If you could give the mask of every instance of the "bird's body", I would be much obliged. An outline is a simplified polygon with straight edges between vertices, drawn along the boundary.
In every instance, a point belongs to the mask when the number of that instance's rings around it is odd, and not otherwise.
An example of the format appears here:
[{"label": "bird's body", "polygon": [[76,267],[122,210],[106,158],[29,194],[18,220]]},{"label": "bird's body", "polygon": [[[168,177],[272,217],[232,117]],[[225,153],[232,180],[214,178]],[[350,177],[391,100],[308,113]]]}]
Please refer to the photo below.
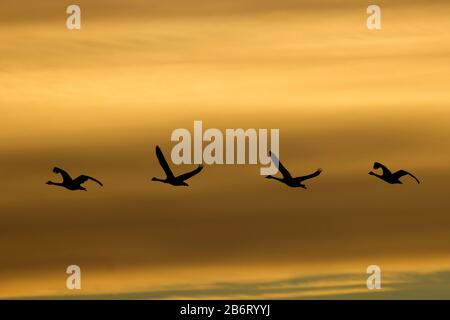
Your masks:
[{"label": "bird's body", "polygon": [[72,179],[68,173],[64,170],[57,167],[54,167],[53,172],[57,174],[61,174],[63,181],[61,182],[55,182],[49,181],[45,184],[51,185],[60,186],[72,191],[79,190],[87,191],[88,190],[80,185],[86,182],[86,181],[91,180],[97,182],[100,186],[104,185],[98,180],[89,176],[83,175],[81,175],[74,179]]},{"label": "bird's body", "polygon": [[321,169],[318,169],[313,173],[309,175],[298,177],[292,177],[292,176],[289,172],[282,164],[279,160],[274,154],[270,152],[270,155],[275,164],[278,164],[278,168],[281,174],[282,174],[282,178],[275,177],[270,175],[265,177],[268,179],[273,179],[285,184],[290,187],[300,187],[306,189],[306,187],[302,182],[309,179],[316,177],[320,175],[322,171]]},{"label": "bird's body", "polygon": [[156,153],[158,160],[166,175],[166,178],[164,179],[153,177],[152,180],[153,181],[161,182],[175,186],[189,186],[185,181],[197,174],[203,169],[203,166],[199,166],[194,170],[178,176],[174,176],[174,175],[167,162],[159,146],[156,146]]},{"label": "bird's body", "polygon": [[393,173],[385,166],[379,162],[375,162],[373,166],[374,169],[378,169],[381,168],[382,170],[382,174],[380,175],[374,172],[370,171],[369,174],[374,176],[390,184],[402,184],[402,181],[400,181],[400,178],[406,175],[410,176],[416,180],[419,185],[421,183],[420,182],[415,176],[408,172],[404,170],[399,170]]}]

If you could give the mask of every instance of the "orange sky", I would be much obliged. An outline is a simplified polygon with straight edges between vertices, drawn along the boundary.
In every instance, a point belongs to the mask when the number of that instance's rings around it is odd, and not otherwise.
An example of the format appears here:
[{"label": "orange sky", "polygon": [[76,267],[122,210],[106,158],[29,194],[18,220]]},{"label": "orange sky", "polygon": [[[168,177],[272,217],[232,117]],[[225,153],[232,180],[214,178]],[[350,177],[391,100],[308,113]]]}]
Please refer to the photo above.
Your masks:
[{"label": "orange sky", "polygon": [[[0,297],[63,297],[76,294],[86,297],[160,298],[381,297],[450,297],[449,281],[450,225],[448,187],[450,176],[450,73],[449,4],[445,1],[410,1],[382,2],[382,31],[366,30],[365,1],[249,1],[126,1],[78,1],[82,11],[82,30],[69,32],[65,26],[67,1],[3,1],[0,5],[0,93],[0,178]],[[202,120],[204,128],[280,128],[282,162],[296,175],[308,174],[320,166],[324,171],[320,177],[309,182],[307,190],[291,189],[260,177],[259,166],[209,166],[184,189],[150,182],[151,177],[163,175],[153,152],[157,143],[169,155],[171,132],[178,127],[192,130],[193,120]],[[103,181],[104,189],[87,182],[88,192],[72,192],[44,185],[46,181],[59,179],[50,171],[56,164],[74,175],[89,174]],[[367,175],[374,161],[411,171],[422,180],[421,186],[406,178],[404,185],[387,185]],[[365,270],[369,264],[380,264],[387,286],[375,296],[365,288]],[[74,293],[65,289],[65,268],[71,264],[79,264],[83,273],[82,290]],[[190,166],[173,167],[177,173],[189,170]]]}]

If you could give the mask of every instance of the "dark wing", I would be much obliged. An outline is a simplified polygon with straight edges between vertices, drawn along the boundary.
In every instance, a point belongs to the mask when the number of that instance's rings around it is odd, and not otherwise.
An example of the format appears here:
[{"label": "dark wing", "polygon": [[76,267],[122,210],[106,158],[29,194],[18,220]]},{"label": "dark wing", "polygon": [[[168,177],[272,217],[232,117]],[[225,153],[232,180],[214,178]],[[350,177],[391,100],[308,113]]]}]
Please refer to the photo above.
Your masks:
[{"label": "dark wing", "polygon": [[57,167],[54,167],[53,172],[57,174],[61,174],[61,175],[63,179],[63,183],[68,183],[72,182],[72,179],[70,175],[64,170]]},{"label": "dark wing", "polygon": [[80,176],[73,180],[73,183],[81,185],[82,184],[88,180],[91,180],[96,182],[101,186],[103,186],[103,184],[98,180],[92,177],[84,175],[80,175]]},{"label": "dark wing", "polygon": [[415,176],[408,172],[404,170],[400,170],[396,172],[392,175],[396,178],[399,178],[405,176],[405,175],[409,175],[410,176],[416,180],[419,185],[420,183],[420,182]]},{"label": "dark wing", "polygon": [[309,175],[304,176],[296,178],[295,179],[301,182],[318,176],[321,174],[322,170],[323,169],[316,169],[318,170],[313,173]]},{"label": "dark wing", "polygon": [[286,178],[292,178],[291,174],[289,172],[282,164],[279,160],[277,156],[270,151],[269,154],[271,156],[272,160],[275,164],[278,162],[278,169],[285,179]]},{"label": "dark wing", "polygon": [[203,168],[204,167],[200,165],[194,170],[178,176],[175,178],[178,180],[184,181],[199,173]]},{"label": "dark wing", "polygon": [[160,164],[163,169],[165,173],[168,178],[174,178],[174,175],[169,166],[159,146],[156,146],[156,154]]},{"label": "dark wing", "polygon": [[378,162],[375,162],[373,166],[374,169],[378,169],[381,168],[383,172],[383,175],[391,175],[391,171],[385,166],[382,164]]}]

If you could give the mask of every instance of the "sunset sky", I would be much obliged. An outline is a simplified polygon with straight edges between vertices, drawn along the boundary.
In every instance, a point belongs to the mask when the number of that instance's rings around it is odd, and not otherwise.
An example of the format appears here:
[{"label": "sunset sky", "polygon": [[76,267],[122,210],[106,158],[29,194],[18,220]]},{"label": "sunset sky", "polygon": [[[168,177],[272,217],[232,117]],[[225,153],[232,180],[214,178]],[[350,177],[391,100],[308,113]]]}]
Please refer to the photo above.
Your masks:
[{"label": "sunset sky", "polygon": [[[450,298],[450,33],[450,1],[376,1],[382,11],[382,30],[368,30],[366,7],[374,3],[358,0],[196,0],[192,1],[116,0],[80,0],[82,30],[66,29],[66,7],[74,2],[62,0],[2,0],[0,4],[0,237],[0,298],[132,298],[136,299],[299,298]],[[171,132],[179,127],[193,131],[193,120],[203,120],[203,128],[279,128],[281,160],[294,175],[304,175],[323,167],[322,176],[307,182],[308,189],[293,189],[261,177],[258,165],[210,165],[189,181],[190,187],[174,187],[150,181],[164,175],[153,150],[159,144],[168,157],[175,143],[170,141]],[[104,188],[87,181],[88,192],[71,191],[44,184],[61,179],[51,171],[56,165],[74,175],[89,174],[104,182]],[[405,176],[403,185],[389,185],[367,174],[376,160],[395,170],[404,169],[416,174],[421,184]],[[66,290],[66,267],[73,264],[81,266],[82,290]],[[366,267],[379,264],[382,272],[382,290],[366,289]],[[176,174],[191,170],[195,165],[171,166]]]}]

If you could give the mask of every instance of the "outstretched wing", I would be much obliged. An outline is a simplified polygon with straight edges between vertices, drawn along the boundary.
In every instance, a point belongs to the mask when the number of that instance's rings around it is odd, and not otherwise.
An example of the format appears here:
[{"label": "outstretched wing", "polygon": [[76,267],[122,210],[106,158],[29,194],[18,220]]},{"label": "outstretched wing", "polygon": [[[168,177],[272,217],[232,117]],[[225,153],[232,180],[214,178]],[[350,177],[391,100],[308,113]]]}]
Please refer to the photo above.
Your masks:
[{"label": "outstretched wing", "polygon": [[63,179],[63,183],[68,183],[72,182],[72,179],[70,175],[64,170],[57,167],[54,167],[53,172],[57,174],[61,174],[61,175]]},{"label": "outstretched wing", "polygon": [[378,162],[375,162],[373,166],[374,169],[378,169],[381,168],[383,172],[383,175],[391,175],[391,171],[385,166],[382,164]]},{"label": "outstretched wing", "polygon": [[204,167],[200,165],[194,170],[178,176],[175,178],[178,180],[184,181],[199,173],[203,168]]},{"label": "outstretched wing", "polygon": [[409,175],[410,176],[416,180],[419,185],[420,183],[420,181],[412,174],[404,170],[400,170],[396,172],[392,175],[396,178],[399,178],[405,176],[405,175]]},{"label": "outstretched wing", "polygon": [[98,180],[92,177],[84,175],[80,175],[80,176],[73,180],[73,183],[81,185],[82,184],[88,180],[90,180],[94,181],[100,185],[101,186],[103,186],[103,184]]},{"label": "outstretched wing", "polygon": [[323,169],[317,169],[315,172],[309,175],[304,176],[296,178],[297,180],[301,182],[318,176],[321,174],[322,170]]},{"label": "outstretched wing", "polygon": [[273,153],[270,151],[269,150],[269,154],[271,157],[273,162],[276,164],[278,163],[278,169],[285,179],[286,178],[292,178],[291,174],[289,172],[282,164],[279,160],[277,156]]},{"label": "outstretched wing", "polygon": [[160,164],[163,169],[165,173],[168,178],[174,178],[174,175],[169,166],[159,146],[156,146],[156,154]]}]

